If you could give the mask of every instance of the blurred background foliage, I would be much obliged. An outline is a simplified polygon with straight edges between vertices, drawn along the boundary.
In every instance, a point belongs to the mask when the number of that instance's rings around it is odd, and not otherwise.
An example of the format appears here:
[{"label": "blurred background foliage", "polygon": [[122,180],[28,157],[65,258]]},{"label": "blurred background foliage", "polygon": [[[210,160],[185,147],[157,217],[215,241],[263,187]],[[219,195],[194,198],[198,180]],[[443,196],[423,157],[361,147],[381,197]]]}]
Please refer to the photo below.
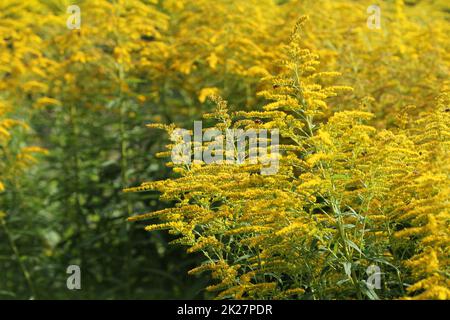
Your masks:
[{"label": "blurred background foliage", "polygon": [[[335,102],[339,109],[353,109],[355,102],[367,95],[374,97],[373,110],[379,127],[394,126],[398,109],[411,102],[422,110],[433,107],[433,98],[448,85],[449,7],[447,1],[381,1],[382,29],[373,31],[366,27],[368,1],[233,0],[95,0],[83,1],[47,0],[35,1],[3,0],[0,4],[0,126],[1,130],[0,175],[0,298],[29,299],[58,298],[125,299],[206,298],[207,278],[188,276],[186,271],[199,264],[199,256],[185,253],[185,248],[166,245],[172,239],[164,232],[145,233],[142,224],[125,222],[129,215],[157,210],[169,205],[159,202],[157,193],[123,194],[122,189],[149,180],[168,178],[171,173],[155,155],[168,141],[156,131],[146,129],[145,124],[157,122],[172,123],[188,128],[213,106],[204,98],[211,93],[218,93],[226,97],[232,109],[253,109],[262,103],[254,93],[261,90],[260,78],[277,70],[273,63],[279,56],[279,47],[289,39],[297,17],[306,14],[312,18],[306,44],[320,54],[324,70],[337,70],[344,74],[342,82],[356,88],[353,94]],[[71,291],[66,288],[66,268],[72,264],[80,265],[82,272],[82,290]],[[81,9],[81,30],[67,29],[67,6],[77,4]]]}]

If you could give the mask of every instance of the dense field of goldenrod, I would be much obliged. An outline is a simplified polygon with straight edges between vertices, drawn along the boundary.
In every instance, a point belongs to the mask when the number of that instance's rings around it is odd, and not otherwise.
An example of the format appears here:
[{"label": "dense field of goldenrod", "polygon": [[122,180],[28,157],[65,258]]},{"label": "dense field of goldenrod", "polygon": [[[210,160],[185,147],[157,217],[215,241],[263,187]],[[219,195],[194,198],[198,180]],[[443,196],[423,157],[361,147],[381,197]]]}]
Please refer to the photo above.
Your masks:
[{"label": "dense field of goldenrod", "polygon": [[[110,298],[345,299],[450,299],[450,119],[449,90],[450,8],[446,0],[384,0],[375,5],[369,0],[90,0],[73,2],[62,0],[2,0],[0,10],[0,298]],[[86,275],[83,293],[67,292],[64,272],[69,265],[79,265]],[[241,140],[248,152],[235,147],[239,132],[255,133],[255,151],[250,140]],[[205,141],[180,141],[179,133],[208,136]],[[173,156],[182,151],[183,161]],[[149,220],[143,225],[131,221]]]}]

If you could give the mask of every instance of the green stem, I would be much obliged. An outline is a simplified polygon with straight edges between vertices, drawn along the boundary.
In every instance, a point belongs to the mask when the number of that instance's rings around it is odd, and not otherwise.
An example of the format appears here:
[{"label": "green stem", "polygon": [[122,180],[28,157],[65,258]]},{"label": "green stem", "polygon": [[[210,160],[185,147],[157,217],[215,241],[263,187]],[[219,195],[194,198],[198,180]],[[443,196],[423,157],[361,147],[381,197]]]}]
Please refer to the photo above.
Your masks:
[{"label": "green stem", "polygon": [[80,180],[81,162],[79,154],[79,141],[80,131],[78,123],[78,118],[77,107],[72,103],[70,106],[70,117],[69,124],[71,128],[72,138],[72,144],[69,148],[72,161],[72,168],[74,176],[73,181],[73,185],[72,196],[74,200],[75,204],[74,216],[73,218],[77,227],[77,235],[80,246],[80,267],[86,267],[82,264],[86,262],[85,255],[83,247],[83,226],[85,223],[81,202],[80,187]]},{"label": "green stem", "polygon": [[[123,188],[127,187],[129,179],[128,174],[128,142],[126,126],[127,105],[123,100],[123,93],[121,88],[122,84],[125,80],[125,73],[122,65],[118,65],[119,86],[118,90],[119,104],[119,114],[120,118],[119,121],[120,125],[119,129],[120,149],[121,161],[120,159],[121,175],[121,184]],[[130,284],[131,274],[131,261],[132,241],[131,237],[130,224],[125,225],[127,237],[125,259],[125,268],[126,294],[127,298],[130,298],[131,290]],[[125,197],[125,207],[124,209],[128,217],[133,214],[133,210],[132,203],[128,194]]]},{"label": "green stem", "polygon": [[31,276],[22,260],[19,250],[11,234],[4,218],[2,218],[1,220],[0,218],[0,223],[8,239],[9,244],[15,256],[21,270],[21,271],[25,278],[30,291],[32,296],[32,298],[37,298],[36,290],[35,289]]},{"label": "green stem", "polygon": [[[339,234],[343,243],[344,250],[344,254],[348,262],[351,263],[353,259],[352,254],[351,254],[347,244],[347,237],[344,229],[343,224],[341,213],[341,211],[336,203],[336,199],[332,199],[332,204],[333,210],[337,218],[337,222],[338,226]],[[352,267],[351,272],[351,276],[352,282],[356,290],[357,296],[359,300],[362,300],[361,288],[360,288],[358,280],[354,269]]]}]

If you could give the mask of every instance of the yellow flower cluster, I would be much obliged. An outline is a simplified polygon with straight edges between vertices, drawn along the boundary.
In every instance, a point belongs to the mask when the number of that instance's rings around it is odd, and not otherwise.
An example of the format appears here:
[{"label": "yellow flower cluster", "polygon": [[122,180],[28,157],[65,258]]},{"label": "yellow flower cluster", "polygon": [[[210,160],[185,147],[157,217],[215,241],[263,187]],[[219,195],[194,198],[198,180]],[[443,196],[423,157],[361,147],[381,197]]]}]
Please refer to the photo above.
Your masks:
[{"label": "yellow flower cluster", "polygon": [[[336,110],[357,108],[360,100],[368,95],[376,99],[369,110],[375,114],[374,123],[377,127],[395,126],[397,116],[407,104],[417,105],[417,110],[433,110],[432,100],[450,83],[448,77],[450,65],[449,45],[448,36],[450,29],[448,22],[448,15],[445,11],[446,4],[440,1],[382,1],[378,4],[380,9],[380,29],[369,29],[366,24],[369,15],[367,10],[374,2],[364,0],[350,3],[344,0],[329,1],[325,0],[311,1],[300,1],[289,1],[286,21],[295,21],[298,7],[309,14],[313,23],[308,28],[309,32],[305,35],[305,43],[322,57],[323,67],[327,70],[335,70],[342,73],[344,83],[350,83],[354,88],[353,94],[342,96],[333,101]],[[289,31],[284,29],[285,34]]]}]

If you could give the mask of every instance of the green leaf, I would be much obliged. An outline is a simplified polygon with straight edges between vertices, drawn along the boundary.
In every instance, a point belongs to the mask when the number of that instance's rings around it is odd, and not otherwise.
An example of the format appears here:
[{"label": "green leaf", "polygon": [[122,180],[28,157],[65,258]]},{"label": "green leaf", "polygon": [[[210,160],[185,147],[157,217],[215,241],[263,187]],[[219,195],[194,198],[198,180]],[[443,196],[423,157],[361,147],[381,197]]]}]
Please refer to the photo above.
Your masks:
[{"label": "green leaf", "polygon": [[349,246],[353,248],[361,254],[361,255],[365,256],[364,254],[356,244],[352,241],[348,239],[347,238],[346,242]]},{"label": "green leaf", "polygon": [[365,284],[362,288],[363,293],[370,299],[373,300],[380,300],[380,299],[374,290],[369,285],[368,287],[366,282]]},{"label": "green leaf", "polygon": [[351,265],[352,267],[351,263],[347,262],[344,262],[343,264],[345,272],[348,277],[351,277]]}]

